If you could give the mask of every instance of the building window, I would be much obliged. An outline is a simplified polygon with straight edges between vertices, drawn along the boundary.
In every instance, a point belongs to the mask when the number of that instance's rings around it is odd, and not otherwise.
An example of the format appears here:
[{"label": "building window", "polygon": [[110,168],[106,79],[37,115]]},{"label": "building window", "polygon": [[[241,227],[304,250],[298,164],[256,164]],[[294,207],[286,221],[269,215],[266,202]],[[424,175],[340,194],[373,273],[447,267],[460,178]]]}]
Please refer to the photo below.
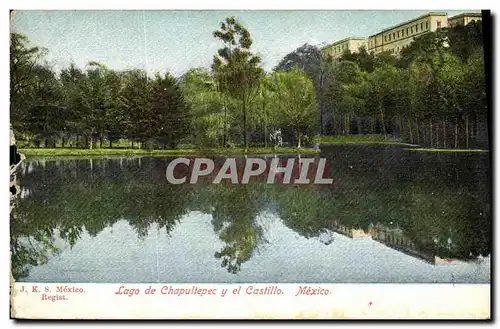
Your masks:
[{"label": "building window", "polygon": [[429,22],[426,22],[426,30],[430,29],[429,28]]},{"label": "building window", "polygon": [[421,27],[421,31],[423,31],[423,21],[420,26]]},{"label": "building window", "polygon": [[401,30],[401,35],[404,36],[404,29]]},{"label": "building window", "polygon": [[413,34],[413,27],[410,28],[410,33]]},{"label": "building window", "polygon": [[406,34],[409,35],[409,28],[406,29]]},{"label": "building window", "polygon": [[396,39],[395,35],[395,31],[393,34],[393,39]]},{"label": "building window", "polygon": [[441,21],[437,21],[437,28],[441,28]]},{"label": "building window", "polygon": [[387,42],[387,36],[384,36],[384,41]]},{"label": "building window", "polygon": [[398,46],[397,48],[397,52],[399,52],[400,48]]},{"label": "building window", "polygon": [[397,34],[397,38],[401,37],[400,36],[400,31],[398,31]]},{"label": "building window", "polygon": [[416,24],[415,27],[415,31],[417,34],[418,30],[418,24]]}]

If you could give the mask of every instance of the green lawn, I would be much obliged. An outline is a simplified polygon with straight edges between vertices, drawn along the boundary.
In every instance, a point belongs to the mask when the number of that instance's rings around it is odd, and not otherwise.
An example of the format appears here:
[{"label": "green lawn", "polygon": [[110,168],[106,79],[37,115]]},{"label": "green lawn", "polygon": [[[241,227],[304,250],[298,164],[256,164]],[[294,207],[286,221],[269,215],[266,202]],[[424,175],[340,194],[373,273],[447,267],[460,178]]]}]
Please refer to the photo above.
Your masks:
[{"label": "green lawn", "polygon": [[322,144],[359,144],[364,145],[368,144],[377,145],[395,145],[418,146],[402,142],[400,139],[396,139],[391,137],[387,137],[383,135],[334,135],[332,136],[320,136],[314,139],[315,142]]},{"label": "green lawn", "polygon": [[434,149],[428,148],[430,149],[424,148],[408,148],[404,150],[406,150],[410,151],[425,152],[445,152],[462,153],[481,152],[489,152],[489,150],[475,149]]},{"label": "green lawn", "polygon": [[28,157],[31,156],[57,157],[70,156],[74,157],[81,156],[166,156],[209,155],[252,155],[275,154],[314,154],[319,153],[319,150],[308,148],[280,147],[275,150],[274,148],[254,147],[256,148],[249,148],[246,153],[243,148],[237,148],[197,149],[180,149],[158,150],[124,149],[112,149],[106,148],[98,149],[51,148],[26,148],[20,149],[20,152]]}]

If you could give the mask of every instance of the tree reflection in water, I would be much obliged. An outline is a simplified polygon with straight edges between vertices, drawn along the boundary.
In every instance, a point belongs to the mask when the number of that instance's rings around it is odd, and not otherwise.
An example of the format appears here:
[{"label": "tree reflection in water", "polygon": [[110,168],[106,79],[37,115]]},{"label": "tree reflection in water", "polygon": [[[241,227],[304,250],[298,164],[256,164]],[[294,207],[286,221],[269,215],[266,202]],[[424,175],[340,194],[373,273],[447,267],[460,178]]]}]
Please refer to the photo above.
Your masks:
[{"label": "tree reflection in water", "polygon": [[126,158],[82,160],[45,161],[31,160],[22,165],[18,178],[21,189],[20,198],[11,215],[11,256],[13,277],[17,279],[28,276],[29,267],[42,264],[61,251],[59,240],[71,249],[85,232],[94,237],[120,220],[126,220],[140,238],[146,237],[154,226],[173,236],[177,224],[192,210],[212,215],[212,228],[224,245],[214,255],[230,273],[237,273],[265,241],[265,229],[257,220],[264,211],[276,214],[286,226],[306,238],[317,238],[326,230],[348,235],[356,229],[368,233],[382,227],[392,245],[396,242],[444,258],[470,259],[491,254],[490,175],[488,157],[478,154],[425,154],[408,152],[392,147],[353,147],[341,146],[323,150],[322,157],[327,157],[329,172],[323,176],[335,178],[332,186],[266,184],[261,181],[254,181],[247,185],[215,184],[192,184],[169,185],[164,177],[168,160],[163,158]]}]

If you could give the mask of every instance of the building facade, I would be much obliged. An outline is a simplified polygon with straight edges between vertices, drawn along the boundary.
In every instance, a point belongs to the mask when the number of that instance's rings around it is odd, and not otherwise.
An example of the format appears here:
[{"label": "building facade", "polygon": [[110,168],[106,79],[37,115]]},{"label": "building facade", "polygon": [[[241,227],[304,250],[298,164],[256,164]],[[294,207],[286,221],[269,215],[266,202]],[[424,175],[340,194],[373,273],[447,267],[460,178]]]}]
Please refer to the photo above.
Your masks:
[{"label": "building facade", "polygon": [[466,25],[474,21],[481,21],[482,17],[480,13],[466,13],[457,15],[449,18],[446,13],[442,12],[429,12],[429,13],[401,23],[397,25],[383,30],[367,38],[359,37],[349,37],[320,48],[323,56],[338,59],[348,49],[353,53],[359,51],[359,47],[365,47],[367,51],[376,54],[387,51],[396,55],[403,49],[412,43],[414,39],[429,32],[433,32],[439,29],[459,25]]},{"label": "building facade", "polygon": [[427,14],[386,29],[376,34],[369,37],[367,43],[368,51],[376,54],[387,51],[396,54],[413,42],[415,38],[427,33],[435,31],[440,28],[444,28],[448,26],[448,19],[446,13],[432,12]]},{"label": "building facade", "polygon": [[465,14],[461,14],[448,18],[448,26],[451,27],[459,25],[465,26],[472,22],[478,22],[482,20],[482,15],[479,13],[463,13]]},{"label": "building facade", "polygon": [[321,49],[323,56],[327,57],[330,56],[334,59],[338,59],[346,50],[348,50],[353,53],[358,51],[360,47],[366,47],[366,38],[358,37],[349,37],[336,42],[326,46]]}]

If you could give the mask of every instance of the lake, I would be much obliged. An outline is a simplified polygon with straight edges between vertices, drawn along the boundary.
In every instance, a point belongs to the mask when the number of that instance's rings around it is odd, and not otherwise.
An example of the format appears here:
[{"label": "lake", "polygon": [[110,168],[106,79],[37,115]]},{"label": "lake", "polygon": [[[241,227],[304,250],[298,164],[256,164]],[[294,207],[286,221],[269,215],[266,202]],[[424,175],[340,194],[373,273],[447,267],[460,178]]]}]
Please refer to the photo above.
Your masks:
[{"label": "lake", "polygon": [[[16,177],[21,190],[11,214],[11,250],[12,274],[17,281],[35,282],[172,283],[286,283],[290,282],[319,283],[424,283],[432,282],[489,283],[492,242],[490,162],[488,153],[434,153],[412,152],[397,146],[324,146],[319,156],[327,159],[327,177],[334,178],[331,185],[268,184],[258,178],[245,185],[233,185],[225,179],[220,185],[201,180],[196,184],[173,185],[166,181],[165,170],[172,157],[134,157],[63,159],[28,158],[20,167]],[[225,158],[215,157],[215,163],[221,163]],[[285,161],[289,156],[279,156]]]}]

